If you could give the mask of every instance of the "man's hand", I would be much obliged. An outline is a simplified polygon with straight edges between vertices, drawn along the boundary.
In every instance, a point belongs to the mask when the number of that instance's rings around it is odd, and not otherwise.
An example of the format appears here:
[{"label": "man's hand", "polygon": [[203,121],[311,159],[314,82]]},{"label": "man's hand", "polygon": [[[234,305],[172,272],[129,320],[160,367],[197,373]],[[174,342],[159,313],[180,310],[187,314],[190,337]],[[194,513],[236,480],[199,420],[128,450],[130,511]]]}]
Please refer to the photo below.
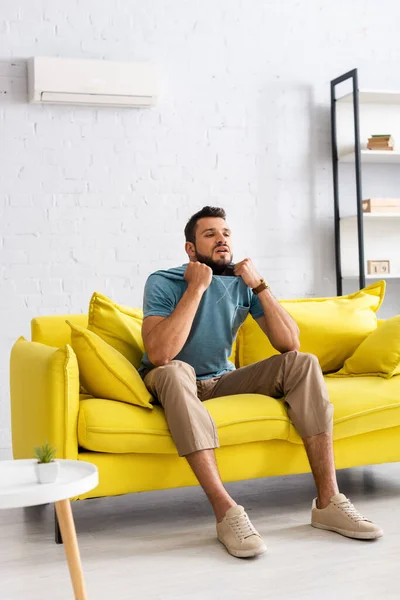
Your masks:
[{"label": "man's hand", "polygon": [[204,293],[209,286],[212,280],[213,273],[211,268],[203,263],[191,261],[189,262],[185,272],[184,278],[188,285],[188,287],[199,290]]},{"label": "man's hand", "polygon": [[234,268],[234,272],[236,276],[241,276],[245,283],[251,288],[255,288],[260,284],[261,278],[256,269],[251,259],[247,258],[242,261],[236,264]]}]

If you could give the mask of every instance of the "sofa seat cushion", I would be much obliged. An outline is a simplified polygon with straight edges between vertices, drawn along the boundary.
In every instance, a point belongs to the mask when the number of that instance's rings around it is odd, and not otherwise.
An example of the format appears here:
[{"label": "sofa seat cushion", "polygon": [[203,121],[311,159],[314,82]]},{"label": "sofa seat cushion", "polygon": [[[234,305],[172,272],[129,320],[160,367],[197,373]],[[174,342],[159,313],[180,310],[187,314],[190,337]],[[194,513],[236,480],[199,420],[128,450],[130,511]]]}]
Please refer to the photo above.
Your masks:
[{"label": "sofa seat cushion", "polygon": [[[330,399],[334,407],[334,424],[333,435],[334,441],[384,429],[400,426],[400,374],[389,379],[374,376],[353,378],[353,377],[336,379],[325,376],[325,380]],[[303,442],[291,423],[289,441],[300,444]]]},{"label": "sofa seat cushion", "polygon": [[[78,439],[80,447],[93,451],[111,453],[131,453],[176,454],[176,449],[168,429],[163,409],[157,404],[151,412],[140,407],[113,400],[98,399],[81,394],[78,427]],[[225,446],[277,439],[286,440],[289,435],[289,420],[282,402],[269,397],[255,394],[244,394],[213,399],[203,402],[216,422],[221,446]]]}]

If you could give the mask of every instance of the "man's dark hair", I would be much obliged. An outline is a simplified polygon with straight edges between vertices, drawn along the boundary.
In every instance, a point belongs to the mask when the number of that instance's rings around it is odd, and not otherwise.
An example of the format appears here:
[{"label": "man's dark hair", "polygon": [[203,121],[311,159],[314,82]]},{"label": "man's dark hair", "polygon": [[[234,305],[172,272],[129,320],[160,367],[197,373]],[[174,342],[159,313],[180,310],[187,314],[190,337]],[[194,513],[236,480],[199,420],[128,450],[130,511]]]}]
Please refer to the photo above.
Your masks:
[{"label": "man's dark hair", "polygon": [[186,225],[184,230],[186,242],[190,242],[195,244],[195,238],[197,223],[199,219],[211,217],[215,217],[219,218],[226,219],[226,214],[224,209],[217,207],[205,206],[198,212],[193,215],[189,220]]}]

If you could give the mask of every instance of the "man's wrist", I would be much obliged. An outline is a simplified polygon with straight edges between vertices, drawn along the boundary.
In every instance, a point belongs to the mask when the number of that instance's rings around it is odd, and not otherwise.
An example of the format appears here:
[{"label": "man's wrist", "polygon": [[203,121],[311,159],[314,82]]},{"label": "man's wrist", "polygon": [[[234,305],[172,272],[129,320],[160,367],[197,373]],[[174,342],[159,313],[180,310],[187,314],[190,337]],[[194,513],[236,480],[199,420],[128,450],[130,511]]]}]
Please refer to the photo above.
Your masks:
[{"label": "man's wrist", "polygon": [[197,295],[202,296],[206,290],[207,289],[205,286],[201,286],[194,284],[189,283],[187,289],[188,292],[193,295]]},{"label": "man's wrist", "polygon": [[256,288],[261,282],[261,278],[259,278],[251,282],[251,283],[247,285],[252,289]]},{"label": "man's wrist", "polygon": [[263,278],[262,277],[254,287],[252,287],[252,292],[256,295],[257,295],[265,290],[269,289],[269,285],[267,284]]},{"label": "man's wrist", "polygon": [[269,286],[268,286],[256,295],[259,297],[263,297],[272,298],[274,297]]}]

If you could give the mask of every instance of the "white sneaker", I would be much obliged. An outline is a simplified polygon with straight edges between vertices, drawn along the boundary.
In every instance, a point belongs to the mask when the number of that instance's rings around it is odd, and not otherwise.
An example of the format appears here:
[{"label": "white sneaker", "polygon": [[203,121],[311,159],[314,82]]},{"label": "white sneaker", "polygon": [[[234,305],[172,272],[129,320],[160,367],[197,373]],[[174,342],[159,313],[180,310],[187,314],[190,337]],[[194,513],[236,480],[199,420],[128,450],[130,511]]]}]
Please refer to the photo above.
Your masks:
[{"label": "white sneaker", "polygon": [[311,526],[318,528],[333,531],[347,537],[358,539],[375,539],[381,537],[383,533],[379,526],[376,525],[362,516],[350,501],[344,494],[339,493],[331,497],[328,507],[322,509],[318,509],[316,499],[314,499],[312,506],[312,513]]},{"label": "white sneaker", "polygon": [[267,549],[263,540],[252,524],[247,514],[242,506],[234,506],[228,510],[223,520],[217,524],[217,535],[218,539],[226,548],[229,553],[236,557],[252,557],[264,553]]}]

